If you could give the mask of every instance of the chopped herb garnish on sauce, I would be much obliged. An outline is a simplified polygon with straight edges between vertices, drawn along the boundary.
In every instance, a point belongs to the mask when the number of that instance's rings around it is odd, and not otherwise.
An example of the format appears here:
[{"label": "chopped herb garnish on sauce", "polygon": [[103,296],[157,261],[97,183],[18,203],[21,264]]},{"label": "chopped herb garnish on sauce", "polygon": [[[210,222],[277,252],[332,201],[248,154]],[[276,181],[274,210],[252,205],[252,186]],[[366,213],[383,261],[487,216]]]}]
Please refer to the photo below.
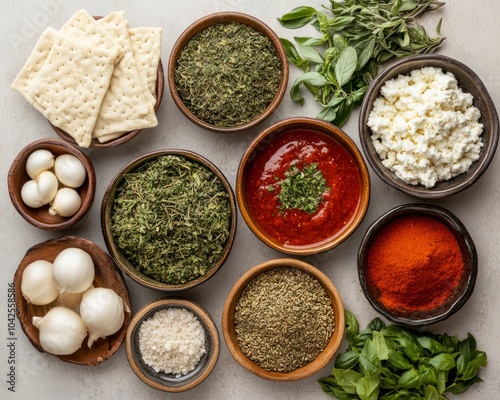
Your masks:
[{"label": "chopped herb garnish on sauce", "polygon": [[[309,165],[305,164],[301,171],[297,166],[297,164],[293,164],[285,173],[285,178],[277,183],[281,190],[278,195],[280,201],[279,212],[283,212],[290,209],[297,209],[302,210],[308,213],[315,213],[319,205],[323,200],[323,193],[329,189],[326,185],[326,181],[323,176],[322,172],[318,168],[318,163],[313,163]],[[274,186],[269,186],[270,191],[274,190]]]}]

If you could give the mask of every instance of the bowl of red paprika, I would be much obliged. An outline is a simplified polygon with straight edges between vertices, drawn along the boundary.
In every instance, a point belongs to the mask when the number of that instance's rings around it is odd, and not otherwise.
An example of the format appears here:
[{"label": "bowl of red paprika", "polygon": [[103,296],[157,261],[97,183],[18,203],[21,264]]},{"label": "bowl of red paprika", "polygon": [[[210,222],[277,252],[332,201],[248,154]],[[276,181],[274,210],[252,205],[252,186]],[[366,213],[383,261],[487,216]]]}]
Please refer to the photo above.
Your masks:
[{"label": "bowl of red paprika", "polygon": [[393,208],[378,219],[369,227],[363,238],[359,249],[357,262],[360,282],[365,295],[373,307],[381,314],[393,322],[408,326],[425,326],[444,320],[458,311],[467,301],[473,292],[477,274],[478,262],[477,253],[474,242],[463,223],[452,213],[443,207],[427,204],[407,204]]},{"label": "bowl of red paprika", "polygon": [[370,196],[370,179],[368,169],[360,152],[353,140],[339,128],[325,121],[304,117],[294,117],[279,121],[263,130],[248,147],[239,164],[236,183],[236,195],[242,216],[253,233],[264,243],[274,249],[291,255],[307,255],[320,253],[334,248],[346,240],[358,228],[366,213]]}]

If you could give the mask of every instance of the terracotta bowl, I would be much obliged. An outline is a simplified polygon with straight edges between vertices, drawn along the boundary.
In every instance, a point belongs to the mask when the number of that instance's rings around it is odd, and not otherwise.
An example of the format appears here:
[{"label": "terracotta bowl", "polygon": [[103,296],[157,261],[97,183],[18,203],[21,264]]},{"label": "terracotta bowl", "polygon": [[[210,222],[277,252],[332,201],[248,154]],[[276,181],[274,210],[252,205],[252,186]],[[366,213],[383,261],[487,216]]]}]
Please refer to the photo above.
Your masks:
[{"label": "terracotta bowl", "polygon": [[[131,367],[135,374],[146,384],[158,390],[169,392],[182,392],[193,388],[205,380],[211,373],[215,367],[219,356],[220,348],[220,342],[218,330],[210,314],[200,305],[194,301],[178,297],[169,297],[151,302],[138,311],[134,316],[128,328],[126,338],[126,354]],[[185,309],[191,312],[196,316],[202,327],[205,334],[205,353],[192,371],[185,375],[178,377],[173,374],[168,374],[162,371],[157,372],[146,363],[144,361],[142,357],[139,342],[139,334],[142,323],[154,315],[158,311],[170,308],[178,308]]]},{"label": "terracotta bowl", "polygon": [[[255,17],[246,14],[235,12],[220,12],[208,15],[198,20],[187,28],[181,35],[175,43],[170,55],[168,69],[168,82],[172,98],[174,102],[183,114],[192,122],[205,129],[221,133],[233,133],[243,131],[255,126],[269,117],[276,109],[282,100],[287,88],[289,69],[288,63],[284,49],[278,37],[271,28]],[[272,101],[263,112],[250,121],[241,125],[229,126],[216,126],[201,119],[192,113],[184,103],[177,90],[174,76],[178,59],[187,43],[192,39],[194,35],[212,25],[219,24],[232,23],[233,22],[242,23],[266,35],[271,41],[276,49],[277,55],[281,61],[282,68],[280,82],[278,89]]]},{"label": "terracotta bowl", "polygon": [[[336,247],[346,240],[357,228],[363,220],[369,204],[370,194],[370,179],[367,167],[361,154],[353,140],[339,128],[327,122],[318,119],[303,117],[295,117],[279,121],[263,130],[254,140],[247,149],[241,159],[237,173],[236,190],[237,200],[242,216],[253,233],[264,243],[272,248],[281,252],[296,255],[306,255],[324,252]],[[289,245],[283,239],[279,240],[270,230],[266,230],[253,214],[248,195],[247,183],[255,158],[269,147],[271,142],[280,135],[292,131],[312,131],[328,138],[339,145],[348,154],[352,161],[356,165],[360,183],[360,194],[351,216],[346,218],[341,227],[331,235],[318,241],[300,245]],[[347,202],[352,200],[351,195],[342,195],[340,202],[336,207],[340,207]],[[330,226],[331,222],[322,223],[321,229]],[[282,158],[277,155],[271,160]],[[268,204],[266,199],[261,202]],[[274,214],[278,214],[277,208]],[[317,151],[318,156],[321,151]]]},{"label": "terracotta bowl", "polygon": [[[237,216],[236,211],[236,201],[231,186],[225,177],[219,169],[207,159],[196,153],[186,150],[177,149],[173,150],[160,150],[145,154],[133,160],[123,167],[116,175],[110,183],[103,197],[101,208],[101,226],[105,242],[109,252],[123,272],[136,282],[148,288],[163,291],[180,291],[192,288],[210,279],[221,267],[228,257],[232,247],[236,231]],[[111,223],[114,202],[116,195],[118,189],[124,180],[124,175],[128,173],[132,172],[144,164],[152,161],[163,155],[179,155],[193,162],[197,162],[212,171],[218,178],[223,185],[228,195],[231,212],[231,219],[230,234],[224,247],[222,256],[216,264],[204,275],[190,281],[180,284],[169,284],[156,280],[140,271],[136,267],[122,252],[118,246],[114,238]]]},{"label": "terracotta bowl", "polygon": [[[80,248],[90,254],[94,263],[95,271],[94,287],[104,287],[112,289],[123,299],[131,310],[131,304],[128,289],[121,273],[107,253],[94,243],[80,237],[68,236],[48,240],[32,247],[28,250],[18,266],[14,276],[16,313],[22,328],[32,345],[40,352],[44,352],[40,344],[38,329],[33,326],[32,321],[33,316],[44,316],[57,301],[46,306],[39,306],[28,303],[22,295],[21,290],[22,273],[29,264],[37,260],[44,260],[52,262],[61,251],[70,247]],[[81,348],[71,355],[53,355],[62,361],[87,366],[96,366],[110,358],[119,348],[125,337],[126,331],[131,319],[131,313],[126,311],[124,324],[118,332],[103,339],[98,339],[89,350],[87,343],[87,338],[85,338]]]},{"label": "terracotta bowl", "polygon": [[[439,54],[428,54],[411,56],[392,63],[375,78],[364,97],[359,116],[359,132],[361,145],[367,161],[376,174],[387,184],[403,192],[418,198],[426,199],[443,198],[455,194],[472,186],[482,175],[490,165],[497,148],[499,136],[499,125],[498,116],[493,102],[485,86],[475,72],[461,62]],[[368,126],[367,122],[375,100],[379,96],[380,90],[386,81],[402,75],[407,75],[413,70],[428,66],[440,68],[445,72],[450,72],[456,77],[459,86],[465,92],[472,94],[474,98],[473,103],[479,110],[481,114],[480,122],[484,126],[482,135],[484,144],[480,154],[480,158],[473,163],[468,171],[449,180],[438,182],[431,188],[427,188],[423,185],[413,185],[406,183],[400,179],[391,171],[383,166],[380,158],[373,145],[371,138],[371,130]]]},{"label": "terracotta bowl", "polygon": [[[23,218],[35,227],[46,230],[61,230],[69,227],[75,224],[83,218],[88,212],[93,204],[96,186],[95,172],[91,160],[79,149],[65,141],[58,139],[41,139],[26,146],[15,158],[10,168],[8,175],[8,186],[10,198],[15,208]],[[37,150],[43,150],[49,150],[56,157],[63,154],[70,154],[76,156],[83,164],[87,174],[87,178],[81,187],[77,189],[82,200],[82,204],[78,212],[74,215],[70,217],[62,217],[58,215],[53,216],[48,213],[49,205],[43,206],[39,208],[31,208],[24,204],[21,195],[21,190],[24,184],[31,179],[26,171],[26,162],[30,154]]]},{"label": "terracotta bowl", "polygon": [[[115,139],[102,143],[94,138],[91,141],[90,148],[112,148],[126,143],[138,135],[143,129],[137,129],[126,133]],[[164,87],[164,72],[161,59],[159,60],[156,84],[156,101],[154,109],[156,113],[160,106],[163,97]],[[52,128],[59,137],[71,144],[77,145],[76,140],[70,135],[61,129],[51,124],[50,124]]]},{"label": "terracotta bowl", "polygon": [[[222,329],[225,342],[232,356],[239,364],[252,373],[262,378],[273,381],[293,381],[303,379],[315,374],[328,364],[336,354],[342,341],[344,330],[344,312],[343,303],[336,288],[327,276],[315,267],[305,262],[294,259],[283,258],[268,261],[251,268],[238,280],[229,293],[224,306],[222,317]],[[287,267],[296,268],[307,273],[317,280],[325,290],[331,301],[334,311],[334,331],[326,347],[315,360],[304,366],[287,373],[267,371],[250,359],[241,350],[236,336],[234,316],[236,305],[243,291],[250,281],[263,272],[274,268]]]},{"label": "terracotta bowl", "polygon": [[[478,267],[478,259],[476,249],[473,241],[465,226],[453,213],[439,206],[423,204],[407,204],[393,208],[377,219],[367,230],[360,244],[357,259],[359,278],[364,294],[374,309],[388,319],[398,324],[417,327],[429,325],[446,319],[458,311],[468,300],[474,289]],[[464,263],[464,272],[457,286],[441,304],[431,310],[417,309],[411,311],[388,309],[379,299],[382,293],[372,285],[367,273],[367,261],[370,248],[377,234],[389,223],[401,216],[418,215],[432,217],[446,226],[452,233],[456,239],[460,248]]]}]

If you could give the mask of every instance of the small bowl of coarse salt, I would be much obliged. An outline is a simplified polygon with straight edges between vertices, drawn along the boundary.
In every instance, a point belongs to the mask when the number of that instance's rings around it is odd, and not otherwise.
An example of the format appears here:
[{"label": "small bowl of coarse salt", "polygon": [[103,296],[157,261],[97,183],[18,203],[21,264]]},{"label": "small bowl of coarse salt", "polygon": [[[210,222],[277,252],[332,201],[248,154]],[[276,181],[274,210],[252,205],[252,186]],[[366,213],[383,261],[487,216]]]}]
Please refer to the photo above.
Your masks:
[{"label": "small bowl of coarse salt", "polygon": [[132,319],[126,334],[126,352],[129,363],[135,374],[146,384],[158,390],[169,392],[182,392],[193,388],[201,383],[210,375],[216,364],[219,356],[220,346],[219,334],[216,325],[209,313],[199,304],[191,300],[180,297],[166,297],[149,303],[139,310]]},{"label": "small bowl of coarse salt", "polygon": [[489,93],[477,74],[464,64],[447,56],[436,54],[409,56],[391,64],[378,75],[370,85],[362,103],[359,120],[359,132],[361,145],[367,161],[374,171],[384,182],[401,191],[419,198],[443,198],[457,193],[469,187],[481,177],[490,164],[496,151],[499,137],[499,124],[498,115]]}]

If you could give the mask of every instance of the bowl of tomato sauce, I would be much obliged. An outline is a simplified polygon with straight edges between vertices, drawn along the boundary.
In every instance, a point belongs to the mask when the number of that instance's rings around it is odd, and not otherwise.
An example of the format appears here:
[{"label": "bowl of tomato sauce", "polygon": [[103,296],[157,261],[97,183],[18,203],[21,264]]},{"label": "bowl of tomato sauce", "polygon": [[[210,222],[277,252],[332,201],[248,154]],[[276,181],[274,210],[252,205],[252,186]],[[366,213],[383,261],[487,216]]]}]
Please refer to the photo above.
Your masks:
[{"label": "bowl of tomato sauce", "polygon": [[256,137],[242,156],[238,169],[236,184],[236,196],[242,216],[251,231],[264,243],[280,252],[296,255],[307,255],[320,253],[334,248],[346,240],[358,227],[366,214],[370,197],[370,178],[366,164],[355,142],[342,130],[330,123],[318,119],[303,117],[294,117],[279,121],[265,129]]}]

